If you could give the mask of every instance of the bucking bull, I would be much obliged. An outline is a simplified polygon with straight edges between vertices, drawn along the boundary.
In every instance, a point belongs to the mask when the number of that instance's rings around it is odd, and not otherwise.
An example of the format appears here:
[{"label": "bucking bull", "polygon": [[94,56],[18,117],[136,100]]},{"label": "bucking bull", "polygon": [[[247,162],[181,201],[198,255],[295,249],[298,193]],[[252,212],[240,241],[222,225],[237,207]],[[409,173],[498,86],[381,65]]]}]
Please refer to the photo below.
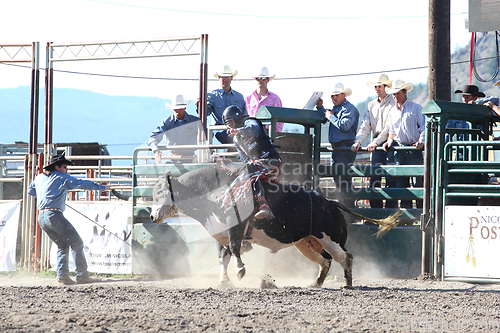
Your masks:
[{"label": "bucking bull", "polygon": [[341,210],[379,225],[379,234],[394,228],[396,224],[397,214],[384,219],[371,219],[358,214],[335,201],[330,201],[315,191],[307,190],[299,186],[274,183],[263,183],[266,193],[266,199],[274,215],[272,219],[259,220],[254,218],[254,205],[239,205],[234,202],[234,209],[224,211],[216,197],[230,185],[237,175],[231,175],[220,169],[218,164],[188,172],[176,178],[168,174],[155,185],[151,218],[157,224],[180,211],[199,221],[219,244],[219,259],[221,266],[219,285],[224,286],[230,285],[227,269],[232,254],[236,259],[236,274],[240,280],[246,273],[240,254],[252,248],[250,244],[255,244],[268,248],[274,253],[286,247],[294,246],[309,260],[319,265],[319,274],[310,287],[321,287],[329,271],[333,259],[341,265],[344,271],[344,283],[341,288],[351,288],[353,256],[345,248],[347,237],[347,225]]}]

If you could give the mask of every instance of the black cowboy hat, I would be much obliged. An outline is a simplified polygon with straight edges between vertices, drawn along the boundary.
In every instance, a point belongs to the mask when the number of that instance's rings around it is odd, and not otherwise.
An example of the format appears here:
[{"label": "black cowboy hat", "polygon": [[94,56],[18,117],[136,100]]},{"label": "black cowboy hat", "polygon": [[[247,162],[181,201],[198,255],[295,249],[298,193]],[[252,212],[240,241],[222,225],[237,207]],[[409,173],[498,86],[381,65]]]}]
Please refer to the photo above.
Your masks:
[{"label": "black cowboy hat", "polygon": [[486,95],[482,92],[480,92],[478,87],[474,85],[465,85],[464,90],[457,90],[456,89],[455,94],[470,95],[480,97],[485,97]]},{"label": "black cowboy hat", "polygon": [[66,159],[63,152],[63,154],[59,155],[55,155],[51,157],[50,162],[49,164],[44,167],[44,169],[48,170],[52,170],[57,166],[64,165],[62,164],[71,165],[76,165],[71,161]]}]

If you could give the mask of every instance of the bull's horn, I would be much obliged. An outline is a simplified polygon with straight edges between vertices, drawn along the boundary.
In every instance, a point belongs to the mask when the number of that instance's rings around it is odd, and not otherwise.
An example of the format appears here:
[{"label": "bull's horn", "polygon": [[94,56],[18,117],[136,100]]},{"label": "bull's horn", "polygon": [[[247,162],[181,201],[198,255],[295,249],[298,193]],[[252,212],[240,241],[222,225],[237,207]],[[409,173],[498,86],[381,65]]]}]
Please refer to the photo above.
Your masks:
[{"label": "bull's horn", "polygon": [[130,198],[130,196],[120,193],[114,189],[111,189],[111,191],[117,198],[121,200],[128,201]]}]

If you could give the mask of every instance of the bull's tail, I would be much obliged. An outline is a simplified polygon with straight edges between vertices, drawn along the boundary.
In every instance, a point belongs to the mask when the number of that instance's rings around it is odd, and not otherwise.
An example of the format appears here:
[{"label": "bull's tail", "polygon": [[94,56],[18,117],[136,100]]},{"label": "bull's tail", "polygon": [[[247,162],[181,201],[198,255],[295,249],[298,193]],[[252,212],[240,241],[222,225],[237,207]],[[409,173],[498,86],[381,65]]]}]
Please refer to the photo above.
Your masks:
[{"label": "bull's tail", "polygon": [[370,222],[377,224],[379,228],[376,234],[377,238],[383,235],[394,228],[398,225],[397,218],[403,213],[399,211],[388,217],[383,219],[376,219],[364,216],[355,212],[336,201],[329,200],[330,202],[335,204],[337,207],[351,215],[355,216]]}]

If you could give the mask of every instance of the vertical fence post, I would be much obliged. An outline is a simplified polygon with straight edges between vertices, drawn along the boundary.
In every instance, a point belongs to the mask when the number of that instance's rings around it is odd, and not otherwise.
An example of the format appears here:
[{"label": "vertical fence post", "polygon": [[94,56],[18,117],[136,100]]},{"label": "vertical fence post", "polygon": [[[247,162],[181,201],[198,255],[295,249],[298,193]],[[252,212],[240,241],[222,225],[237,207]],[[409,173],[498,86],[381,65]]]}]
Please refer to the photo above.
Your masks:
[{"label": "vertical fence post", "polygon": [[[199,106],[199,115],[201,120],[202,128],[199,132],[198,139],[198,144],[204,144],[207,139],[207,76],[208,68],[207,62],[208,54],[208,34],[201,34],[201,53],[200,76]],[[205,162],[208,158],[208,156],[203,156],[207,154],[205,154],[205,150],[198,151],[200,155],[199,162]]]}]

